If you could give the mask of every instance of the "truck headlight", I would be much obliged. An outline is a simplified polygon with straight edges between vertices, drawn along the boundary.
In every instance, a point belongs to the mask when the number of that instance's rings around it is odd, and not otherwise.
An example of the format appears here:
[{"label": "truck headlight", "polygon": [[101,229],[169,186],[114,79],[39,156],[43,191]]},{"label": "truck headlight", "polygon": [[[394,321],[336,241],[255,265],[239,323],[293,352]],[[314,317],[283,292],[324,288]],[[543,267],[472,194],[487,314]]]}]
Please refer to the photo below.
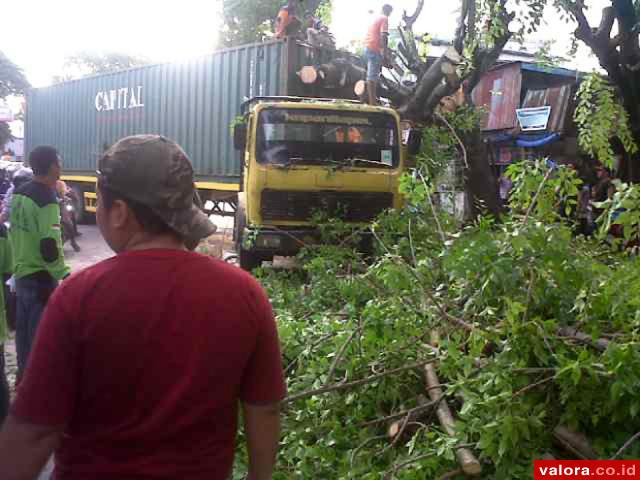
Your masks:
[{"label": "truck headlight", "polygon": [[256,243],[257,247],[262,248],[279,248],[281,245],[281,238],[276,235],[261,235],[257,237]]}]

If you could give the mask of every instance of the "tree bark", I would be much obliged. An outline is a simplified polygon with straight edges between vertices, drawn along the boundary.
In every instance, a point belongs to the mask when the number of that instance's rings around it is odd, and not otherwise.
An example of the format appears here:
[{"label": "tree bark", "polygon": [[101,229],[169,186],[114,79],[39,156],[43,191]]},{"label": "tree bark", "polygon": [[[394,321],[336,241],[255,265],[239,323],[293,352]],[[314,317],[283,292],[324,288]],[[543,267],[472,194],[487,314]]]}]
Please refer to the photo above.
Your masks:
[{"label": "tree bark", "polygon": [[[453,76],[458,77],[455,74],[455,69],[462,59],[460,55],[454,48],[450,48],[430,67],[420,80],[418,85],[413,94],[399,109],[401,115],[411,118],[420,118],[433,112],[437,103],[433,105],[434,101],[433,97],[437,97],[438,104],[440,99],[455,92],[459,86],[459,78],[456,84],[451,84]],[[448,81],[443,88],[441,85],[446,79]]]},{"label": "tree bark", "polygon": [[[440,383],[433,365],[430,364],[425,366],[425,377],[427,385],[429,389],[428,393],[432,401],[439,403],[436,411],[438,419],[442,427],[450,437],[456,435],[455,426],[455,422],[445,399],[443,399],[443,393],[441,389],[437,387]],[[461,468],[466,475],[477,476],[482,473],[482,466],[473,453],[468,448],[458,448],[456,451],[456,457]]]},{"label": "tree bark", "polygon": [[[640,45],[638,32],[634,30],[639,21],[632,0],[611,0],[612,5],[603,9],[602,16],[599,27],[595,30],[591,27],[587,19],[581,2],[568,3],[567,8],[574,17],[578,25],[575,33],[576,37],[587,45],[597,57],[600,64],[606,71],[611,82],[617,87],[621,101],[629,116],[630,126],[635,143],[640,147]],[[624,157],[621,172],[621,180],[636,183],[640,182],[640,154],[631,155],[627,154]],[[612,29],[617,20],[619,32],[615,38],[611,38]]]},{"label": "tree bark", "polygon": [[492,171],[489,159],[487,146],[483,141],[481,132],[479,128],[466,135],[463,139],[467,149],[469,167],[465,179],[465,189],[469,198],[471,215],[475,218],[482,213],[488,213],[499,219],[502,209],[498,189],[497,179]]}]

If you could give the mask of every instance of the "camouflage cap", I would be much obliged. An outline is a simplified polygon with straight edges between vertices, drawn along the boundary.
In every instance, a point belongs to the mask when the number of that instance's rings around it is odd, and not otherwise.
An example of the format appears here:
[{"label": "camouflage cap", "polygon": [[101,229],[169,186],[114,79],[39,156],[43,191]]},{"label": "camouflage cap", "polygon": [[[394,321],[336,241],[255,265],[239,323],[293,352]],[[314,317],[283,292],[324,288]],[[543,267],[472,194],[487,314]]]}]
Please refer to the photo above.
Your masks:
[{"label": "camouflage cap", "polygon": [[183,149],[176,143],[162,136],[156,135],[137,135],[123,138],[107,150],[99,162],[98,173],[100,180],[108,188],[128,199],[148,207],[170,227],[184,237],[186,243],[193,244],[215,232],[216,227],[202,211],[200,199],[194,184],[194,173],[191,163]]}]

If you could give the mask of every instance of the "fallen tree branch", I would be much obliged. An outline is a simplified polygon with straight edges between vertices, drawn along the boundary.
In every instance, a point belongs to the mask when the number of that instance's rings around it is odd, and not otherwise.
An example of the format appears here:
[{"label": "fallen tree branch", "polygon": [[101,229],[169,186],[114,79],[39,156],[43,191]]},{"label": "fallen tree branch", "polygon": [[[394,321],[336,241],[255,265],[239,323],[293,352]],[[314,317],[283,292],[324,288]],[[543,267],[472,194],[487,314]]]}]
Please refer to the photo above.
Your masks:
[{"label": "fallen tree branch", "polygon": [[[299,360],[303,355],[306,349],[302,349],[304,350],[294,358],[285,369],[285,375],[296,365]],[[311,350],[316,347],[333,337],[334,336],[333,332],[322,337],[312,344],[309,348]]]},{"label": "fallen tree branch", "polygon": [[628,448],[636,441],[640,438],[640,432],[638,432],[627,441],[618,451],[611,459],[611,460],[615,460]]},{"label": "fallen tree branch", "polygon": [[561,446],[578,457],[583,460],[590,460],[597,459],[597,455],[586,436],[582,433],[576,432],[563,425],[558,425],[553,431],[553,437]]},{"label": "fallen tree branch", "polygon": [[567,338],[574,339],[584,344],[590,345],[602,352],[606,351],[611,341],[601,338],[594,341],[591,336],[574,328],[569,327],[565,327],[558,330],[558,335],[562,337]]},{"label": "fallen tree branch", "polygon": [[382,423],[385,423],[406,417],[408,415],[413,415],[417,417],[426,412],[432,409],[436,402],[430,402],[401,412],[400,412],[360,424],[358,427],[363,428],[375,425]]},{"label": "fallen tree branch", "polygon": [[354,339],[356,335],[360,333],[362,327],[360,326],[353,331],[349,336],[345,342],[341,347],[335,357],[330,368],[325,384],[329,385],[334,375],[335,371],[339,364],[341,362],[348,347]]},{"label": "fallen tree branch", "polygon": [[435,112],[435,117],[447,126],[458,143],[462,152],[463,156],[464,163],[467,169],[469,169],[468,156],[467,151],[462,141],[457,133],[451,124],[447,120],[443,115],[438,112]]},{"label": "fallen tree branch", "polygon": [[433,359],[425,360],[391,370],[379,373],[363,379],[355,381],[342,383],[307,391],[292,395],[284,399],[282,403],[284,404],[291,403],[295,401],[317,395],[338,391],[345,390],[365,385],[376,381],[387,376],[422,367],[426,365],[434,362],[438,359]]},{"label": "fallen tree branch", "polygon": [[384,439],[386,440],[386,435],[382,435],[374,437],[368,439],[361,444],[352,452],[350,460],[350,464],[353,468],[353,464],[356,456],[359,451],[367,445],[376,441]]},{"label": "fallen tree branch", "polygon": [[[389,425],[387,430],[388,436],[392,440],[391,447],[395,446],[397,442],[403,434],[408,425],[415,422],[420,417],[421,413],[416,413],[416,409],[413,409],[407,412],[407,413],[402,421],[395,421]],[[427,402],[426,396],[420,395],[418,402],[419,406],[423,406],[429,404],[431,407],[431,402]]]},{"label": "fallen tree branch", "polygon": [[449,480],[455,478],[455,477],[463,475],[464,473],[461,469],[457,469],[446,473],[441,476],[440,476],[438,480]]},{"label": "fallen tree branch", "polygon": [[[449,436],[454,437],[456,433],[454,420],[450,410],[446,401],[443,401],[444,395],[441,389],[434,388],[429,390],[429,395],[432,401],[439,402],[436,412],[439,421],[443,429]],[[468,448],[457,448],[456,453],[456,457],[461,468],[466,475],[477,476],[482,473],[482,466],[473,453]],[[427,364],[424,368],[426,382],[429,387],[437,385],[440,383],[436,374],[435,367],[431,364]]]},{"label": "fallen tree branch", "polygon": [[414,457],[406,461],[394,466],[394,467],[386,472],[384,476],[385,480],[389,480],[400,470],[418,462],[424,459],[432,457],[433,456],[432,452]]},{"label": "fallen tree branch", "polygon": [[540,183],[536,192],[527,211],[522,224],[524,227],[528,222],[528,220],[546,183],[550,177],[553,171],[550,167]]},{"label": "fallen tree branch", "polygon": [[557,377],[555,374],[554,376],[548,377],[532,384],[530,384],[519,390],[512,395],[512,399],[514,399],[519,396],[537,387],[545,384],[556,379]]},{"label": "fallen tree branch", "polygon": [[[432,200],[429,193],[427,196],[432,213],[440,236],[444,246],[446,243],[446,237],[444,231],[440,222]],[[418,170],[418,173],[425,188],[427,192],[429,192],[429,188],[426,180],[422,174],[422,170]]]}]

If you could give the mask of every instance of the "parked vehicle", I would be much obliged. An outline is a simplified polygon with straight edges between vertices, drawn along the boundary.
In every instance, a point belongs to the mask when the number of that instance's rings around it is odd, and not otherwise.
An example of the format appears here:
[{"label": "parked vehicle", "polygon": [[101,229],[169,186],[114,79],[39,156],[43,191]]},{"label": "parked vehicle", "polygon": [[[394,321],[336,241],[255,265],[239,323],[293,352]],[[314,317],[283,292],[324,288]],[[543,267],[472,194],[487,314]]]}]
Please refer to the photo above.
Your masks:
[{"label": "parked vehicle", "polygon": [[317,243],[319,239],[311,224],[312,217],[317,211],[338,217],[350,223],[368,223],[386,209],[400,207],[402,200],[399,191],[399,181],[406,164],[405,151],[402,147],[399,115],[392,109],[364,105],[359,102],[297,98],[257,98],[245,104],[244,122],[236,126],[234,134],[235,145],[243,154],[243,186],[236,212],[234,237],[241,267],[249,270],[277,256],[295,255],[303,245]]},{"label": "parked vehicle", "polygon": [[[301,69],[325,64],[345,53],[311,47],[289,38],[223,50],[191,61],[148,66],[63,83],[27,92],[25,137],[28,150],[39,144],[54,144],[63,157],[63,179],[81,200],[75,205],[78,221],[84,220],[96,210],[95,171],[98,159],[108,147],[124,136],[145,133],[162,134],[178,142],[185,150],[194,164],[196,184],[206,210],[213,214],[235,216],[239,245],[247,232],[270,231],[272,236],[258,236],[255,247],[239,250],[242,265],[247,269],[277,254],[291,254],[297,251],[286,235],[272,232],[288,230],[295,236],[308,233],[310,211],[323,207],[333,212],[343,207],[348,221],[367,222],[383,209],[399,206],[398,179],[405,165],[397,114],[389,109],[366,107],[355,101],[354,89],[326,82],[306,85],[300,78]],[[245,128],[236,130],[236,150],[231,126],[239,121]]]}]

